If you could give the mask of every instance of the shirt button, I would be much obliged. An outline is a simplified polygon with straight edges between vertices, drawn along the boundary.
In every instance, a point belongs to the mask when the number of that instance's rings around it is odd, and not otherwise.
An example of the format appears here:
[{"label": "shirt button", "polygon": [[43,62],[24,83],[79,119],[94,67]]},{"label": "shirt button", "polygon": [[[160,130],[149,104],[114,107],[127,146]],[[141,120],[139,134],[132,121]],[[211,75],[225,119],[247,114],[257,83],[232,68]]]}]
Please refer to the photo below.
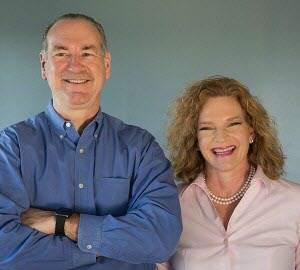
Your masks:
[{"label": "shirt button", "polygon": [[225,246],[226,245],[227,247],[228,243],[228,239],[226,237],[223,242]]},{"label": "shirt button", "polygon": [[81,189],[85,186],[81,183],[79,185],[80,190]]},{"label": "shirt button", "polygon": [[82,148],[80,148],[79,151],[81,154],[84,153],[84,149]]},{"label": "shirt button", "polygon": [[92,249],[92,245],[90,244],[89,244],[86,246],[88,250],[91,250]]},{"label": "shirt button", "polygon": [[58,136],[61,138],[59,139],[63,139],[64,136],[62,135]]},{"label": "shirt button", "polygon": [[66,125],[67,128],[70,128],[71,127],[71,123],[67,122]]}]

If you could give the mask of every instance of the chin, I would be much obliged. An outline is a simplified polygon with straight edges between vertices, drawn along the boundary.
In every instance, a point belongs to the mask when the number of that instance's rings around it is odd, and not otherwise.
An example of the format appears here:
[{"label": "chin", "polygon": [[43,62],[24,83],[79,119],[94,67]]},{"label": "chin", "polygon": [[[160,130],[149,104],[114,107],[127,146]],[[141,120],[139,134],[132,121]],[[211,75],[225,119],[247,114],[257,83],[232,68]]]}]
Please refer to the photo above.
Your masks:
[{"label": "chin", "polygon": [[238,164],[230,164],[226,163],[228,164],[215,164],[211,167],[215,170],[220,172],[222,171],[226,172],[224,171],[229,171],[233,170],[238,167]]},{"label": "chin", "polygon": [[68,97],[68,103],[71,105],[83,105],[88,103],[90,99],[88,95],[87,94],[77,93],[75,94],[73,94]]}]

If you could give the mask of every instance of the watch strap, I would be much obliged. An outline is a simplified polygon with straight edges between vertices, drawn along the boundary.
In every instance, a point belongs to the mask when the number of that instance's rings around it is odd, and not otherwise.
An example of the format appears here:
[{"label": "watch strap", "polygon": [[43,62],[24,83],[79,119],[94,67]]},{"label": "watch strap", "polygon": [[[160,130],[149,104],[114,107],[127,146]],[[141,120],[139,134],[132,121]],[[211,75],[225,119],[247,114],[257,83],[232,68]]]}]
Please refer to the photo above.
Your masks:
[{"label": "watch strap", "polygon": [[55,231],[55,235],[65,236],[64,226],[65,224],[66,219],[71,215],[72,215],[72,210],[65,208],[61,208],[56,211],[56,222]]}]

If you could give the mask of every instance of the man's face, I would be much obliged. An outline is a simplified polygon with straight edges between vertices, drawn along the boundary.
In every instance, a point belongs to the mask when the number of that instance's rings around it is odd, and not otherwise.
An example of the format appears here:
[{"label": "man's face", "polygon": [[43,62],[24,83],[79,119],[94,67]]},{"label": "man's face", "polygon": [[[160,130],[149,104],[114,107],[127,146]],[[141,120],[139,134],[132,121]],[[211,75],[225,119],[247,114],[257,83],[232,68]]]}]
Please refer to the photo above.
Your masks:
[{"label": "man's face", "polygon": [[106,80],[110,75],[110,54],[103,52],[101,45],[102,43],[101,37],[98,31],[90,22],[80,19],[71,20],[65,19],[54,24],[48,33],[47,39],[48,43],[48,51],[47,55],[41,52],[40,56],[42,73],[43,80],[47,80],[52,92],[53,102],[54,107],[59,113],[63,113],[69,110],[86,109],[95,113],[99,110],[100,100],[100,94]]}]

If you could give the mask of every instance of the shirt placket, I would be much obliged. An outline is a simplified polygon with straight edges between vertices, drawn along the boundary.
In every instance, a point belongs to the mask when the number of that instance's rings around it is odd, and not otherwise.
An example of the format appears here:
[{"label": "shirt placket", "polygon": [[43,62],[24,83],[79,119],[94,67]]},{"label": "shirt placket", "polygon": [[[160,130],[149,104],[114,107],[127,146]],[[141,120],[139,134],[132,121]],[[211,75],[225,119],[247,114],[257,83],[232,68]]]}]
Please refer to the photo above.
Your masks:
[{"label": "shirt placket", "polygon": [[[230,262],[232,270],[239,269],[240,255],[239,257],[240,250],[237,250],[235,243],[237,241],[243,236],[245,232],[240,225],[242,221],[244,214],[251,205],[255,198],[259,194],[260,188],[260,182],[252,181],[251,185],[237,206],[231,216],[228,225],[226,234],[229,235],[229,240],[233,239],[232,240],[232,248],[230,245],[230,241],[228,241],[229,252],[231,253],[231,260]],[[247,256],[244,253],[243,256]]]},{"label": "shirt placket", "polygon": [[93,167],[94,161],[94,151],[95,143],[93,137],[89,139],[82,135],[79,140],[76,148],[75,161],[75,195],[74,197],[75,211],[82,213],[91,214],[95,214],[94,191]]},{"label": "shirt placket", "polygon": [[[218,214],[216,209],[213,204],[211,200],[207,190],[203,184],[199,184],[205,194],[202,203],[206,204],[207,206],[209,205],[210,207],[206,207],[203,208],[207,217],[209,217],[212,221],[218,228],[220,232],[220,236],[222,237],[221,242],[222,247],[223,251],[224,266],[226,270],[232,270],[232,265],[233,255],[230,241],[231,239],[231,232],[228,225],[228,227],[226,231],[224,227],[224,226]],[[213,209],[211,211],[209,208]],[[233,222],[231,222],[233,227]]]}]

